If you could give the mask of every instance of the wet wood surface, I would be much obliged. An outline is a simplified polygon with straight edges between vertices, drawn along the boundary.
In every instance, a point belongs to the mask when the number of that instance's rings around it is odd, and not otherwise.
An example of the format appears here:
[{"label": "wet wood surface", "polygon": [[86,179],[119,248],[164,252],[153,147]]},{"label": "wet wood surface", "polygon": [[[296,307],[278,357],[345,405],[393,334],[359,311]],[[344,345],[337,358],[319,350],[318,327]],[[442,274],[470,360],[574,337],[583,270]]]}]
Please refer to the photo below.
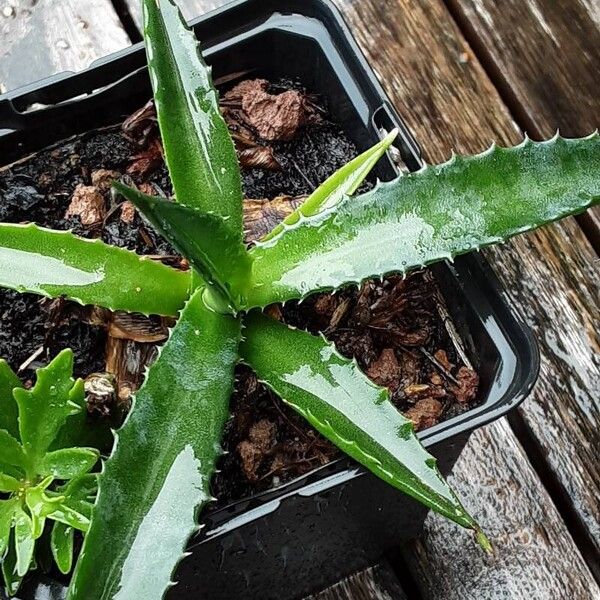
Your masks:
[{"label": "wet wood surface", "polygon": [[403,556],[424,600],[502,599],[521,600],[587,600],[600,598],[600,591],[550,497],[541,485],[507,421],[503,420],[475,432],[454,468],[450,481],[467,507],[472,508],[493,542],[496,552],[491,556],[485,555],[472,543],[440,518],[428,516],[423,538],[408,545],[403,551]]},{"label": "wet wood surface", "polygon": [[110,0],[0,0],[0,94],[62,71],[79,70],[88,66],[92,61],[129,45],[130,41],[119,21]]},{"label": "wet wood surface", "polygon": [[[584,136],[597,129],[600,112],[600,83],[598,77],[600,61],[600,2],[596,0],[471,0],[448,0],[449,7],[522,128],[535,138],[549,137],[559,129],[563,135],[570,137]],[[600,207],[590,211],[582,224],[596,247],[600,252]]]},{"label": "wet wood surface", "polygon": [[[313,597],[318,600],[413,597],[455,599],[471,598],[576,599],[600,598],[600,591],[591,573],[598,572],[600,474],[598,470],[600,400],[600,262],[579,224],[573,218],[486,252],[510,299],[534,330],[541,346],[542,370],[535,391],[510,422],[504,420],[475,432],[456,466],[452,480],[495,543],[495,556],[484,557],[461,530],[435,516],[428,517],[423,538],[402,550],[403,562],[410,570],[416,590],[406,595],[387,564],[358,574]],[[523,128],[536,137],[550,134],[559,126],[565,135],[581,135],[598,126],[598,33],[600,6],[596,0],[511,0],[505,3],[480,0],[336,0],[339,7],[389,94],[432,162],[447,159],[451,151],[473,152],[484,149],[493,139],[505,144],[519,142]],[[53,71],[83,68],[89,61],[129,43],[109,1],[0,0],[0,84],[9,89]],[[183,0],[188,19],[224,3],[217,0]],[[28,64],[37,65],[29,74],[18,68],[15,47],[27,50]],[[37,28],[44,42],[38,48],[22,41]],[[132,20],[141,24],[138,0],[130,0]],[[7,5],[18,9],[11,29],[6,25]],[[65,31],[69,32],[69,48],[55,58],[54,48],[64,46]]]},{"label": "wet wood surface", "polygon": [[450,8],[463,27],[473,47],[501,90],[513,110],[522,112],[515,117],[534,135],[551,135],[559,127],[564,135],[573,137],[587,134],[599,127],[597,120],[600,109],[598,69],[600,62],[600,3],[594,0],[505,0],[501,3],[491,0],[449,0]]},{"label": "wet wood surface", "polygon": [[[558,128],[565,136],[584,136],[597,129],[600,113],[600,5],[599,1],[511,0],[500,4],[492,0],[451,0],[450,8],[520,124],[534,137],[551,136]],[[552,284],[540,290],[547,313],[545,317],[528,305],[524,296],[530,292],[523,286],[519,293],[521,303],[528,308],[527,317],[543,340],[547,350],[554,358],[554,368],[541,370],[550,394],[544,398],[534,397],[535,406],[522,413],[526,426],[541,443],[540,449],[552,466],[564,501],[572,506],[590,534],[590,541],[596,552],[600,549],[600,510],[597,505],[600,486],[600,472],[597,458],[600,454],[600,438],[598,432],[600,387],[597,300],[599,296],[597,262],[591,257],[592,263],[582,263],[580,268],[589,270],[592,276],[591,287],[580,286],[572,301],[579,313],[581,303],[587,304],[590,320],[584,323],[584,330],[576,329],[583,321],[573,322],[569,316],[553,311],[546,297],[553,294]],[[570,277],[570,263],[557,253],[562,261],[535,265],[536,279],[553,282],[557,268]],[[596,251],[600,253],[600,210],[596,207],[581,223]],[[576,402],[563,405],[551,390],[552,382],[570,380]],[[562,323],[562,333],[544,330],[544,321],[557,319]],[[559,250],[567,241],[563,236],[555,236],[552,241]],[[557,411],[547,419],[545,407],[550,404],[557,406]],[[579,470],[572,468],[574,455],[582,458]],[[579,353],[580,348],[588,348],[588,352]]]}]

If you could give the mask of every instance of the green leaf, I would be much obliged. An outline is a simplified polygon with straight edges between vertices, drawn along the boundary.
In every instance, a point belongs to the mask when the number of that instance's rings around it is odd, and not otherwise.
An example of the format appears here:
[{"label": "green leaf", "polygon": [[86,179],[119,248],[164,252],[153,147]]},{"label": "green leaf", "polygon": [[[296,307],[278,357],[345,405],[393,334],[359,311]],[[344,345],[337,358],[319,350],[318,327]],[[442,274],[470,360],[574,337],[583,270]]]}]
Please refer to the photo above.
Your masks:
[{"label": "green leaf", "polygon": [[[25,497],[32,519],[32,527],[34,539],[39,538],[43,532],[46,518],[61,522],[82,531],[87,531],[89,526],[91,505],[76,498],[68,498],[63,494],[59,494],[46,489],[52,482],[53,478],[49,476],[38,485],[27,489]],[[81,510],[80,505],[86,505],[85,509]]]},{"label": "green leaf", "polygon": [[97,494],[98,486],[98,473],[87,473],[87,474],[77,477],[69,481],[65,484],[57,488],[57,492],[65,497],[65,502],[71,502],[77,500],[93,500]]},{"label": "green leaf", "polygon": [[203,301],[203,289],[198,289],[191,298],[156,361],[150,368],[142,387],[136,395],[133,408],[124,425],[118,432],[113,453],[107,461],[99,482],[99,491],[91,526],[85,538],[82,554],[76,565],[68,596],[70,600],[97,598],[159,600],[170,583],[172,573],[184,550],[188,537],[198,529],[196,517],[198,509],[210,499],[209,484],[220,449],[219,442],[229,413],[228,406],[233,384],[233,370],[237,360],[237,347],[240,335],[240,322],[232,317],[216,313],[206,308]]},{"label": "green leaf", "polygon": [[24,477],[24,467],[18,467],[11,465],[7,463],[0,462],[0,472],[1,472],[14,478],[20,480]]},{"label": "green leaf", "polygon": [[1,564],[3,576],[7,593],[11,596],[17,593],[23,577],[17,574],[17,557],[14,540],[15,540],[15,534],[13,533],[10,537],[8,545],[8,550]]},{"label": "green leaf", "polygon": [[241,290],[247,286],[251,263],[248,253],[240,239],[236,239],[226,226],[225,219],[217,215],[204,213],[161,198],[153,197],[121,184],[115,184],[115,189],[136,206],[159,232],[163,234],[191,263],[207,282],[215,284],[236,308],[240,302]]},{"label": "green leaf", "polygon": [[24,467],[26,464],[26,457],[20,443],[5,430],[0,430],[0,462],[19,467]]},{"label": "green leaf", "polygon": [[43,459],[39,468],[39,474],[44,475],[51,475],[55,478],[64,480],[73,478],[86,473],[91,470],[98,460],[100,454],[98,450],[91,448],[74,447],[60,449],[46,454]]},{"label": "green leaf", "polygon": [[8,474],[0,472],[0,492],[6,493],[10,493],[18,491],[20,489],[21,485],[20,481]]},{"label": "green leaf", "polygon": [[73,352],[69,349],[65,349],[56,356],[47,367],[38,369],[36,383],[31,390],[15,389],[13,393],[19,408],[19,421],[20,437],[27,457],[36,468],[64,424],[67,418],[79,410],[79,406],[72,401],[72,396],[78,393],[78,387],[72,377],[73,361]]},{"label": "green leaf", "polygon": [[64,497],[62,505],[81,515],[87,520],[91,519],[93,504],[97,495],[98,485],[98,473],[89,473],[70,480],[64,485],[57,488],[56,494]]},{"label": "green leaf", "polygon": [[74,528],[59,522],[55,522],[52,529],[50,542],[53,557],[61,573],[66,574],[71,571],[73,559],[74,533]]},{"label": "green leaf", "polygon": [[415,435],[412,423],[399,412],[390,401],[388,391],[372,383],[360,370],[357,364],[339,355],[331,344],[324,339],[299,330],[292,329],[259,313],[253,312],[245,318],[245,340],[240,347],[240,355],[254,370],[259,378],[275,391],[283,400],[302,415],[319,431],[345,452],[385,481],[461,525],[478,531],[479,527],[462,506],[454,493],[439,473],[435,460],[422,446]]},{"label": "green leaf", "polygon": [[89,527],[93,505],[91,501],[95,498],[97,490],[96,474],[86,474],[70,481],[65,485],[57,487],[57,491],[45,490],[39,491],[40,486],[33,491],[29,491],[32,515],[35,510],[34,505],[40,505],[37,509],[44,518],[49,518],[85,532]]},{"label": "green leaf", "polygon": [[69,394],[69,398],[72,408],[72,412],[68,416],[58,432],[49,448],[52,451],[65,448],[69,448],[90,445],[85,442],[80,441],[86,437],[87,411],[85,393],[85,382],[81,379],[76,379]]},{"label": "green leaf", "polygon": [[22,382],[4,359],[0,359],[0,428],[5,430],[14,437],[18,437],[18,410],[12,393],[14,388],[23,387]]},{"label": "green leaf", "polygon": [[572,141],[558,138],[542,143],[527,141],[512,149],[493,147],[483,154],[469,158],[454,157],[444,165],[426,168],[384,184],[365,194],[343,200],[333,209],[303,220],[267,242],[252,249],[254,287],[250,290],[247,307],[260,306],[303,296],[313,291],[336,288],[350,282],[358,283],[366,278],[391,272],[403,272],[495,243],[582,210],[600,201],[600,138],[597,133],[587,138]]},{"label": "green leaf", "polygon": [[[46,517],[58,522],[60,522],[83,532],[87,532],[90,525],[90,519],[89,508],[84,511],[77,510],[71,507],[66,500],[62,502],[57,501],[55,508],[46,515]],[[50,505],[47,509],[51,509]]]},{"label": "green leaf", "polygon": [[139,312],[146,314],[176,315],[189,295],[190,275],[137,255],[133,252],[105,244],[99,240],[89,240],[77,237],[70,232],[54,231],[32,225],[0,224],[0,286],[52,297],[64,296],[82,304],[93,304],[116,310]]},{"label": "green leaf", "polygon": [[[50,452],[46,452],[60,435],[64,439],[73,436],[73,432],[62,435],[67,421],[80,413],[85,402],[83,382],[72,378],[73,356],[71,350],[64,350],[46,368],[38,369],[36,385],[30,391],[17,386],[12,392],[18,409],[18,427],[23,446],[5,430],[0,430],[0,492],[14,495],[7,501],[0,501],[0,560],[10,542],[10,530],[14,529],[13,544],[3,561],[2,567],[5,583],[14,594],[27,570],[37,568],[34,557],[35,541],[42,536],[48,517],[62,525],[53,529],[52,550],[61,569],[69,567],[72,561],[73,527],[84,531],[88,530],[93,506],[91,502],[96,491],[96,476],[92,474],[79,475],[90,470],[98,460],[99,452],[92,448],[63,448]],[[70,480],[61,486],[53,486],[57,491],[49,489],[56,478]],[[38,557],[43,560],[45,547],[43,543],[38,549]],[[11,463],[18,465],[19,469],[12,468]],[[48,475],[40,482],[41,475]]]},{"label": "green leaf", "polygon": [[10,536],[15,510],[18,506],[19,500],[16,498],[11,498],[7,500],[0,500],[0,562],[4,557],[9,546]]},{"label": "green leaf", "polygon": [[242,240],[242,190],[238,163],[233,143],[219,109],[218,95],[212,84],[210,70],[205,64],[193,33],[188,29],[178,8],[171,0],[144,0],[145,34],[149,69],[167,165],[178,202],[200,209],[204,213],[212,212],[228,220],[226,224],[236,243]]},{"label": "green leaf", "polygon": [[[58,489],[60,494],[64,496],[63,504],[67,506],[89,520],[91,516],[92,506],[88,500],[95,497],[98,488],[97,475],[93,474],[87,474],[72,480]],[[62,573],[70,573],[73,562],[73,543],[75,528],[60,521],[54,521],[50,538],[50,547],[56,563]]]},{"label": "green leaf", "polygon": [[56,496],[52,497],[46,494],[46,490],[52,482],[53,477],[47,477],[41,483],[36,486],[27,488],[25,492],[25,501],[31,517],[31,523],[32,535],[34,539],[38,539],[42,535],[45,525],[45,519],[59,508],[61,503],[64,498],[61,496]]},{"label": "green leaf", "polygon": [[385,153],[397,136],[398,130],[394,128],[384,139],[343,166],[318,187],[303,203],[261,240],[263,243],[282,232],[285,228],[295,224],[303,217],[309,217],[331,208],[340,202],[345,196],[354,194],[379,160]]},{"label": "green leaf", "polygon": [[33,527],[32,520],[27,513],[19,507],[15,510],[14,523],[14,539],[16,554],[16,572],[19,577],[23,577],[29,569],[33,557],[33,553],[35,545],[35,540],[33,534]]}]

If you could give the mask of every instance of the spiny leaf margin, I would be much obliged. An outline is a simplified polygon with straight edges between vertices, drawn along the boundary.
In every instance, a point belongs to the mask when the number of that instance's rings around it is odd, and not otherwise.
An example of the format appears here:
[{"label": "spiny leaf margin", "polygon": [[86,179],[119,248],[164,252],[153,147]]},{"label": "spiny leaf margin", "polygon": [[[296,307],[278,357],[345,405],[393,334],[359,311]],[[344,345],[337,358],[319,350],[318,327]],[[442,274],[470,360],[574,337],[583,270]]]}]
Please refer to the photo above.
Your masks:
[{"label": "spiny leaf margin", "polygon": [[401,414],[391,403],[388,390],[375,384],[364,375],[357,363],[342,356],[326,338],[287,326],[256,311],[252,311],[244,317],[244,340],[240,346],[240,356],[255,372],[259,378],[333,443],[386,482],[461,525],[480,533],[480,527],[467,512],[437,469],[436,461],[423,447],[416,436],[412,422]]},{"label": "spiny leaf margin", "polygon": [[144,28],[148,64],[167,165],[178,202],[207,213],[212,212],[228,219],[227,227],[237,242],[242,240],[242,192],[240,171],[234,145],[219,108],[218,93],[212,84],[211,69],[204,61],[196,38],[187,25],[177,5],[171,0],[143,0]]},{"label": "spiny leaf margin", "polygon": [[231,234],[225,219],[216,214],[207,213],[161,198],[148,195],[138,190],[116,182],[113,187],[136,206],[159,232],[188,259],[205,281],[217,287],[222,295],[231,303],[233,309],[237,308],[242,299],[241,295],[246,287],[250,275],[251,259],[242,241]]},{"label": "spiny leaf margin", "polygon": [[380,185],[372,191],[353,197],[347,197],[331,210],[303,219],[266,243],[258,243],[250,252],[253,258],[253,285],[247,295],[247,308],[262,307],[272,303],[301,298],[315,291],[336,289],[350,283],[359,284],[366,279],[391,273],[401,273],[493,244],[583,210],[600,201],[600,138],[596,132],[586,138],[566,139],[559,136],[544,142],[534,142],[527,138],[515,148],[503,148],[495,145],[481,154],[470,157],[453,156],[447,163],[423,169]]},{"label": "spiny leaf margin", "polygon": [[106,244],[98,239],[91,240],[75,236],[71,231],[57,231],[30,224],[23,225],[0,223],[0,286],[50,297],[64,296],[83,305],[98,305],[109,309],[149,314],[176,315],[190,293],[190,273],[176,270],[127,250]]},{"label": "spiny leaf margin", "polygon": [[187,540],[198,528],[196,516],[200,507],[210,500],[209,485],[216,461],[221,452],[219,445],[225,423],[229,415],[228,405],[233,386],[233,370],[238,358],[237,348],[240,337],[240,320],[216,313],[205,306],[203,299],[205,288],[198,288],[186,304],[176,324],[145,377],[123,426],[116,432],[113,450],[99,479],[99,491],[90,526],[68,591],[68,600],[85,600],[95,598],[159,600],[170,583],[174,568],[183,555]]}]

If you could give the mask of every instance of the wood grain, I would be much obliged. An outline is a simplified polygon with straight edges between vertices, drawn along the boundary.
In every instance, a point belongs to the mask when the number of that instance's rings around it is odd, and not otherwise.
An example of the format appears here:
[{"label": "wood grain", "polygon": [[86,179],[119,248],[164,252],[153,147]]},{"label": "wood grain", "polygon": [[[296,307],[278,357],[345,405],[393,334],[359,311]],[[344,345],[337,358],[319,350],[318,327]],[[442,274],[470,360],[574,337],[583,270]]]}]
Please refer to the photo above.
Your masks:
[{"label": "wood grain", "polygon": [[[597,463],[599,436],[600,341],[597,324],[600,319],[599,297],[600,277],[597,257],[574,219],[569,220],[515,240],[486,253],[507,289],[507,296],[535,329],[542,352],[542,375],[534,392],[521,411],[554,476],[564,491],[570,505],[598,544],[598,501],[600,482]],[[429,160],[437,162],[448,157],[452,148],[462,152],[474,152],[485,148],[493,138],[504,144],[518,142],[521,135],[509,112],[441,1],[385,0],[381,2],[357,2],[337,0],[365,52],[398,109],[421,143]],[[539,497],[539,480],[533,477],[522,450],[512,438],[513,448],[518,449],[522,467],[519,474],[514,468],[515,483],[527,497]],[[518,531],[527,524],[519,521],[525,514],[514,514],[510,502],[497,511],[510,530]],[[552,553],[552,560],[540,550],[539,563],[566,574],[571,567],[561,559],[561,553]],[[507,539],[500,544],[499,553],[518,556],[520,548]],[[486,450],[476,435],[470,445],[472,456],[486,457]],[[499,449],[492,454],[500,464],[488,465],[499,477],[503,452]],[[558,514],[548,502],[544,509],[548,519],[557,522]],[[463,551],[463,539],[459,535],[451,547],[456,554]],[[463,461],[458,475],[468,479],[468,464]],[[425,537],[424,546],[436,551],[435,540]],[[474,512],[485,511],[485,502],[473,505]],[[449,524],[439,524],[440,529],[453,530]]]},{"label": "wood grain", "polygon": [[[536,444],[548,455],[548,463],[576,512],[592,533],[598,525],[597,493],[599,488],[597,467],[599,375],[598,304],[598,262],[575,222],[570,220],[487,253],[505,285],[510,286],[509,294],[538,332],[542,346],[542,376],[534,394],[521,411]],[[428,517],[426,535],[405,554],[418,577],[424,594],[432,598],[599,598],[600,595],[567,530],[504,420],[475,434],[455,470],[455,482],[495,540],[497,556],[487,560],[451,525],[434,516]],[[482,149],[494,138],[504,143],[518,142],[520,130],[440,0],[337,0],[397,106],[421,142],[429,159],[436,162],[448,157],[451,149],[470,152]],[[50,10],[51,0],[10,1],[25,12],[16,14],[23,26],[9,28],[1,15],[0,81],[11,87],[30,76],[14,58],[12,40],[38,64],[56,64],[55,70],[82,67],[88,60],[127,44],[123,31],[108,24],[115,22],[108,0],[62,0],[61,20]],[[51,33],[64,30],[68,17],[80,13],[94,33],[78,46],[76,34],[69,34],[74,44],[57,58],[48,44],[61,40]],[[354,582],[335,585],[337,597],[361,598],[359,590],[372,590],[374,577],[367,570]],[[188,19],[222,3],[211,1],[188,2],[184,10]],[[34,27],[44,33],[41,59],[36,53]],[[382,594],[390,592],[384,584]]]},{"label": "wood grain", "polygon": [[[516,117],[537,138],[552,135],[558,127],[566,136],[584,136],[600,125],[600,81],[597,76],[600,65],[600,3],[596,1],[509,0],[501,4],[490,0],[451,0],[451,5],[461,25],[484,59],[493,79],[505,91]],[[564,496],[580,508],[596,549],[600,551],[600,512],[597,495],[600,484],[600,437],[597,432],[600,421],[600,348],[598,333],[599,270],[597,260],[580,264],[580,269],[589,271],[592,286],[580,286],[563,254],[557,251],[554,260],[530,265],[536,280],[551,282],[535,291],[541,296],[539,304],[547,312],[545,316],[526,300],[533,293],[526,285],[509,287],[513,289],[512,297],[527,309],[526,319],[543,338],[547,354],[553,357],[553,369],[545,362],[540,375],[548,391],[544,398],[534,397],[535,406],[521,413],[556,473],[569,473],[561,481]],[[569,280],[575,291],[571,304],[583,317],[591,317],[580,331],[581,320],[571,320],[573,313],[558,311],[549,298],[555,291],[552,283],[560,273]],[[600,208],[590,212],[584,226],[596,250],[600,250]],[[579,398],[576,409],[562,403],[555,391],[556,383],[571,380],[571,389]],[[550,244],[558,250],[569,244],[569,239],[549,229]],[[545,319],[562,321],[562,331],[544,331]],[[511,284],[525,273],[503,270],[503,278]],[[580,457],[583,471],[572,469],[574,454]],[[584,493],[589,482],[593,483],[590,492]],[[563,443],[567,435],[573,443]],[[547,405],[552,405],[556,410],[547,411]],[[582,346],[590,351],[580,353]]]},{"label": "wood grain", "polygon": [[10,0],[2,2],[0,14],[0,94],[4,92],[49,76],[58,72],[85,68],[94,60],[129,45],[129,39],[125,33],[109,0]]},{"label": "wood grain", "polygon": [[[558,128],[564,136],[573,137],[587,135],[600,126],[600,82],[598,75],[600,64],[600,3],[596,0],[481,0],[447,0],[461,27],[482,59],[493,80],[499,87],[521,126],[535,138],[550,137]],[[582,223],[596,249],[600,253],[600,207],[589,211]]]},{"label": "wood grain", "polygon": [[318,593],[309,596],[304,600],[407,600],[408,597],[402,588],[400,582],[387,563],[383,562],[376,566],[357,573],[334,585]]},{"label": "wood grain", "polygon": [[493,78],[509,88],[527,121],[524,125],[533,129],[532,134],[552,135],[559,126],[565,136],[582,136],[597,129],[600,112],[600,82],[597,75],[600,62],[600,4],[595,0],[505,0],[501,3],[491,0],[448,0],[451,6],[477,47],[478,54],[482,53],[493,70]]},{"label": "wood grain", "polygon": [[423,541],[414,543],[404,556],[424,598],[428,600],[502,599],[521,600],[591,600],[600,598],[600,591],[583,562],[569,535],[561,518],[554,510],[547,510],[552,502],[542,487],[529,484],[537,478],[523,457],[523,453],[506,421],[501,419],[497,424],[478,430],[460,458],[450,479],[467,506],[475,507],[497,550],[493,556],[486,555],[436,516],[427,516]]},{"label": "wood grain", "polygon": [[[222,6],[228,2],[228,0],[178,0],[178,4],[185,18],[190,20],[216,8]],[[143,29],[143,22],[142,15],[141,0],[124,0],[133,19],[140,31]]]},{"label": "wood grain", "polygon": [[600,506],[598,502],[600,488],[600,332],[598,325],[600,318],[600,262],[592,255],[574,252],[580,230],[571,219],[559,228],[550,228],[541,236],[527,236],[518,243],[489,251],[488,255],[507,290],[507,297],[521,308],[521,313],[536,334],[542,354],[540,378],[535,391],[518,412],[525,424],[527,434],[532,437],[559,488],[561,498],[579,518],[588,532],[587,540],[595,549],[593,569],[598,573],[598,552],[600,548]]}]

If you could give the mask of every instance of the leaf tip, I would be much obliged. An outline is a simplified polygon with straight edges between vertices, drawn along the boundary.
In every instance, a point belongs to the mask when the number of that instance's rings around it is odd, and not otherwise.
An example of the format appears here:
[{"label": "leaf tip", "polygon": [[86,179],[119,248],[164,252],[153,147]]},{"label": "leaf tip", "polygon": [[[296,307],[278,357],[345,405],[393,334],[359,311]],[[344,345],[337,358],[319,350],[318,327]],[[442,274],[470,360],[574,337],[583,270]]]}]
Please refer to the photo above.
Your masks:
[{"label": "leaf tip", "polygon": [[494,555],[494,549],[489,539],[481,529],[477,529],[475,532],[475,539],[478,545],[489,555]]}]

